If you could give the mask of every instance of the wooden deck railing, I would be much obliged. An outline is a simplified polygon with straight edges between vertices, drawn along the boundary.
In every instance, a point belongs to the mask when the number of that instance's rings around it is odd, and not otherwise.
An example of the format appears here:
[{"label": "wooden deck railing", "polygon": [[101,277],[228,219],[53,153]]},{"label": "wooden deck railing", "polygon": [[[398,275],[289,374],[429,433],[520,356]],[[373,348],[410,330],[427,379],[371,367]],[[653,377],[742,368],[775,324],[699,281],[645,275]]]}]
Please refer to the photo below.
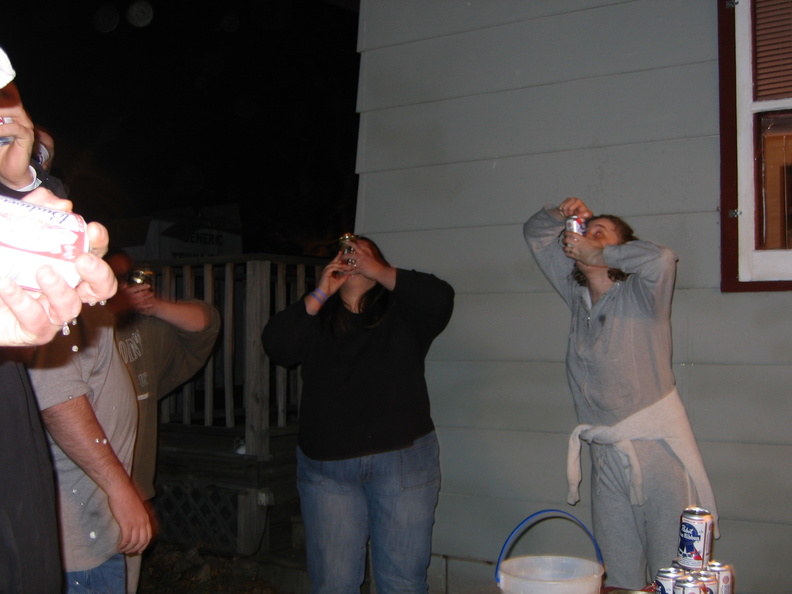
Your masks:
[{"label": "wooden deck railing", "polygon": [[326,262],[319,259],[257,254],[234,257],[210,257],[192,260],[142,262],[138,264],[154,271],[156,289],[161,298],[173,300],[195,298],[209,302],[219,310],[223,324],[216,349],[204,369],[172,395],[162,401],[160,420],[166,424],[212,427],[239,428],[244,440],[246,454],[265,461],[270,455],[269,438],[273,427],[283,428],[295,423],[298,409],[300,388],[298,370],[290,370],[274,365],[264,353],[260,339],[262,329],[272,315],[297,299],[315,284],[315,280]]}]

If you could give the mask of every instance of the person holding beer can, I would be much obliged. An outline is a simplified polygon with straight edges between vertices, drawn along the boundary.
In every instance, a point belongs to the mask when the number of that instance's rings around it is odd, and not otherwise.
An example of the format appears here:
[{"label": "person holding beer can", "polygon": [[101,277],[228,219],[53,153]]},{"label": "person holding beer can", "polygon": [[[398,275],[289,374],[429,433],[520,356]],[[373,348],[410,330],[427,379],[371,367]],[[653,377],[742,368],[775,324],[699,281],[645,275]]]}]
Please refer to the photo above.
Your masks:
[{"label": "person holding beer can", "polygon": [[344,246],[324,269],[314,290],[270,319],[261,336],[266,353],[284,367],[300,364],[303,382],[300,407],[297,459],[297,480],[306,539],[307,563],[313,594],[358,592],[364,580],[369,537],[374,580],[380,592],[426,592],[434,513],[440,486],[439,448],[430,412],[429,397],[424,375],[424,359],[433,340],[446,326],[453,311],[454,291],[449,284],[429,273],[391,267],[372,239],[346,236]]},{"label": "person holding beer can", "polygon": [[[579,501],[581,440],[590,444],[592,465],[592,514],[594,533],[603,553],[607,585],[640,590],[676,555],[680,512],[694,503],[707,507],[717,517],[712,490],[685,410],[676,389],[671,362],[672,344],[670,318],[677,257],[671,249],[638,239],[626,221],[611,215],[595,216],[582,200],[571,196],[557,206],[546,206],[524,224],[524,237],[541,270],[570,308],[572,316],[566,360],[567,374],[579,422],[570,439],[568,456],[569,504]],[[565,229],[565,218],[576,215],[586,221],[585,236]]]}]

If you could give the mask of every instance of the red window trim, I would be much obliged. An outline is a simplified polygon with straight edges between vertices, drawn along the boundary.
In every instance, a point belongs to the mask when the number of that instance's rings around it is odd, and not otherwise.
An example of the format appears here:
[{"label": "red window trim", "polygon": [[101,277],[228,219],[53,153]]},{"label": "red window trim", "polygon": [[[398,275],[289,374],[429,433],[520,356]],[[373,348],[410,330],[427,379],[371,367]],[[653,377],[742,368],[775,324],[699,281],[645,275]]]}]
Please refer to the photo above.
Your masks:
[{"label": "red window trim", "polygon": [[720,177],[721,191],[720,212],[721,234],[721,292],[792,291],[792,281],[739,281],[738,260],[739,255],[738,234],[738,218],[734,215],[738,210],[737,175],[738,166],[737,153],[735,43],[735,13],[728,0],[717,0],[718,4],[720,123],[720,144],[721,166]]}]

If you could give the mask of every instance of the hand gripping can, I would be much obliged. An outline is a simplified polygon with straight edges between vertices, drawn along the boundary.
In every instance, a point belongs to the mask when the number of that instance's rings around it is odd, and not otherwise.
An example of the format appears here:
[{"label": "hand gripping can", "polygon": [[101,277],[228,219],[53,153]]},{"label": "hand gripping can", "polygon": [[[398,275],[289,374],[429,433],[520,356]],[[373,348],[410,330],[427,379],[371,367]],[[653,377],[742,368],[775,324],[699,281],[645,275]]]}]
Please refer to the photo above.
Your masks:
[{"label": "hand gripping can", "polygon": [[77,256],[89,250],[87,224],[81,216],[70,212],[54,210],[19,200],[0,196],[0,277],[9,277],[23,288],[36,291],[40,290],[36,277],[36,272],[42,265],[49,265],[73,287],[79,283],[80,278],[73,263]]},{"label": "hand gripping can", "polygon": [[655,592],[658,594],[673,594],[674,585],[676,580],[687,575],[686,571],[677,567],[667,567],[658,569],[654,582]]},{"label": "hand gripping can", "polygon": [[718,594],[734,594],[734,574],[730,565],[715,560],[711,560],[708,565],[708,571],[712,572],[717,576],[718,582]]},{"label": "hand gripping can", "polygon": [[585,235],[586,229],[586,221],[582,217],[575,215],[566,218],[565,221],[566,230],[583,235]]},{"label": "hand gripping can", "polygon": [[708,510],[698,507],[692,507],[684,510],[680,519],[680,537],[676,561],[682,568],[692,571],[706,569],[711,558],[714,521],[712,514]]}]

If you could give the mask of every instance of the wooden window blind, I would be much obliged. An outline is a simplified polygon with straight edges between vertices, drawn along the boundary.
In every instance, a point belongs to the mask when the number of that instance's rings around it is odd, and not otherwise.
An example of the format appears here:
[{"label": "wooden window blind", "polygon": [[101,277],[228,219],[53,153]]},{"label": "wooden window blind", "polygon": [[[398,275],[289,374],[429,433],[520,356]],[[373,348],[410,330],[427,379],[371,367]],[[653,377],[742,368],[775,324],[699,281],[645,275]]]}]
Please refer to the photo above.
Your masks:
[{"label": "wooden window blind", "polygon": [[754,0],[754,57],[755,61],[754,76],[754,100],[766,100],[792,97],[792,0]]}]

